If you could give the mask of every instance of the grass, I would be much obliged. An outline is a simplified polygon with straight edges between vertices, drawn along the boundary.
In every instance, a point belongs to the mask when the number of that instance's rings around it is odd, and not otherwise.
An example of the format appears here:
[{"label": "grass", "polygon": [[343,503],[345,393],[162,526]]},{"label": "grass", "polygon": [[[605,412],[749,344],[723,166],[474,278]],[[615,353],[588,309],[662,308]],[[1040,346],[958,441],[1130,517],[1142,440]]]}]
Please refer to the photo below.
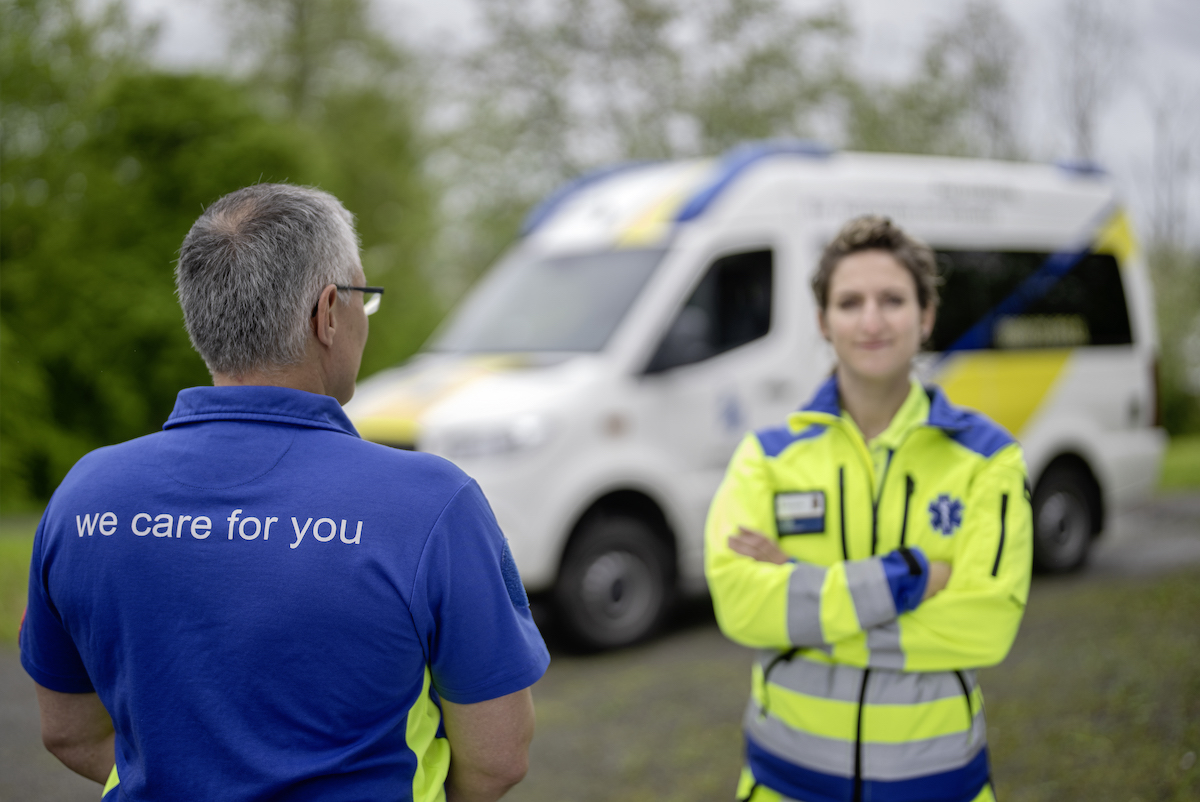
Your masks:
[{"label": "grass", "polygon": [[980,673],[988,707],[994,775],[999,797],[1007,802],[1049,802],[1053,800],[1090,800],[1183,802],[1200,798],[1200,626],[1200,572],[1193,568],[1167,577],[1130,580],[1040,579],[1035,584],[1017,643],[1004,665]]},{"label": "grass", "polygon": [[15,645],[21,617],[25,608],[29,565],[32,549],[32,544],[38,521],[36,517],[23,516],[0,518],[0,647]]},{"label": "grass", "polygon": [[[1200,799],[1200,597],[1200,569],[1193,567],[1166,576],[1121,579],[1087,576],[1036,579],[1019,637],[1006,663],[980,673],[988,710],[993,775],[1002,802],[1182,802]],[[750,653],[721,638],[708,612],[652,643],[615,653],[582,657],[555,650],[550,670],[534,689],[539,719],[528,778],[511,793],[512,802],[604,802],[608,800],[730,800],[741,761],[740,717],[748,694]]]},{"label": "grass", "polygon": [[1160,477],[1160,488],[1165,489],[1193,489],[1200,488],[1200,433],[1172,438],[1163,461]]}]

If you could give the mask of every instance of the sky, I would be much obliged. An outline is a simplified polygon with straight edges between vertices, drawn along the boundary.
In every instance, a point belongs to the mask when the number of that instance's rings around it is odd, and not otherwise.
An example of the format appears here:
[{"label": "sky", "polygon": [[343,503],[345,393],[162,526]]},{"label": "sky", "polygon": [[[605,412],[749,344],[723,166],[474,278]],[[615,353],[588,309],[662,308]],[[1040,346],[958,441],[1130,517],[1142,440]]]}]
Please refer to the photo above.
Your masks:
[{"label": "sky", "polygon": [[[1194,142],[1200,142],[1200,2],[1196,0],[1108,0],[1126,19],[1133,44],[1126,67],[1100,122],[1097,140],[1098,160],[1113,174],[1143,231],[1147,224],[1149,181],[1154,139],[1152,113],[1156,98],[1175,91],[1181,99],[1175,112]],[[1000,0],[1000,4],[1024,36],[1027,46],[1020,121],[1024,143],[1032,159],[1050,161],[1068,154],[1069,146],[1059,98],[1054,90],[1056,54],[1062,43],[1061,3],[1054,0]],[[918,54],[930,33],[960,15],[968,0],[845,0],[857,33],[855,63],[869,76],[902,78],[915,68]],[[227,32],[221,25],[222,0],[128,0],[136,20],[162,23],[155,57],[165,66],[182,68],[222,66],[227,49]],[[478,29],[471,0],[373,0],[380,27],[403,42],[468,41]],[[1191,244],[1200,244],[1200,155],[1197,151],[1189,183],[1189,228]],[[815,11],[827,6],[826,0],[784,0],[800,11]]]}]

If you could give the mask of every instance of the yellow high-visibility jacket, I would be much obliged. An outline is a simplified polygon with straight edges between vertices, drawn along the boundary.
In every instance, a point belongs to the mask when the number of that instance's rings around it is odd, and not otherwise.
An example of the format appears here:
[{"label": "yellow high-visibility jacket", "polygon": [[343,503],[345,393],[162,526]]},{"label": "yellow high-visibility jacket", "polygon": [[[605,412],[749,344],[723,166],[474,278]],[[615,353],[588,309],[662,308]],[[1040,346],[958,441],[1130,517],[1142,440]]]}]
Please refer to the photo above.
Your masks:
[{"label": "yellow high-visibility jacket", "polygon": [[[969,802],[983,793],[990,781],[982,700],[973,669],[1000,663],[1013,643],[1029,592],[1032,546],[1031,515],[1025,465],[1020,447],[1007,432],[981,415],[951,406],[939,389],[916,384],[888,429],[868,445],[851,419],[841,414],[836,379],[830,378],[806,408],[789,416],[787,425],[748,434],[736,452],[711,507],[706,528],[706,572],[720,629],[734,641],[761,650],[753,668],[752,695],[745,717],[747,762],[740,793],[757,785],[804,802]],[[742,526],[774,539],[793,561],[779,566],[736,554],[727,543]],[[953,571],[946,589],[922,603],[931,560],[950,562]]]}]

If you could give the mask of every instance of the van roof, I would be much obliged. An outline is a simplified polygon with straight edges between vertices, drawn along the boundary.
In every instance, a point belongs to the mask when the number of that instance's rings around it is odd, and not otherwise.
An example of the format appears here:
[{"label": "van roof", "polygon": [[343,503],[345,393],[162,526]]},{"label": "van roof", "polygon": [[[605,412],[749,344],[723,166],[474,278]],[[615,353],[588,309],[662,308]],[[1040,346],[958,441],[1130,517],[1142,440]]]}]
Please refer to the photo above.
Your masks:
[{"label": "van roof", "polygon": [[618,164],[585,175],[557,189],[529,214],[521,234],[548,251],[660,246],[684,227],[716,224],[738,218],[762,220],[784,216],[831,232],[852,216],[868,213],[886,214],[927,241],[947,242],[962,237],[975,240],[983,229],[1003,239],[1005,230],[1029,243],[1042,239],[1055,246],[1086,238],[1113,209],[1116,195],[1111,181],[1096,165],[1052,165],[932,156],[838,152],[811,141],[782,140],[742,144],[717,158]]}]

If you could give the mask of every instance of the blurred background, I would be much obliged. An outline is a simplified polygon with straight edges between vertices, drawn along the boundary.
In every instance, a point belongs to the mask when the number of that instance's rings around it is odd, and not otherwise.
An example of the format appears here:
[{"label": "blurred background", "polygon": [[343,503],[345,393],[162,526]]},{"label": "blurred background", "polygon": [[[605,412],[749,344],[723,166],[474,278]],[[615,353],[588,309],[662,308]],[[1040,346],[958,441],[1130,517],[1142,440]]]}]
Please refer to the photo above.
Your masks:
[{"label": "blurred background", "polygon": [[[1112,173],[1136,222],[1157,293],[1162,421],[1172,438],[1156,504],[1117,522],[1083,575],[1037,581],[1025,628],[1005,672],[983,677],[992,707],[997,781],[1005,799],[1185,800],[1200,797],[1200,593],[1194,550],[1164,548],[1147,561],[1143,533],[1180,540],[1200,533],[1200,86],[1200,5],[1190,0],[977,0],[811,2],[807,0],[445,0],[439,4],[395,0],[0,0],[0,642],[2,702],[0,798],[66,799],[95,792],[39,750],[29,688],[13,649],[35,516],[71,465],[90,449],[157,430],[184,386],[208,383],[207,371],[188,343],[173,292],[172,267],[181,239],[202,208],[226,192],[260,180],[320,185],[357,213],[368,281],[389,288],[383,313],[374,317],[362,375],[397,364],[416,352],[458,298],[513,239],[527,210],[561,182],[613,161],[716,154],[741,141],[781,136],[814,138],[847,149],[1040,161],[1096,161]],[[542,725],[530,779],[513,799],[728,799],[739,760],[738,723],[747,688],[746,654],[722,640],[702,602],[655,642],[597,658],[562,651],[537,691]]]}]

